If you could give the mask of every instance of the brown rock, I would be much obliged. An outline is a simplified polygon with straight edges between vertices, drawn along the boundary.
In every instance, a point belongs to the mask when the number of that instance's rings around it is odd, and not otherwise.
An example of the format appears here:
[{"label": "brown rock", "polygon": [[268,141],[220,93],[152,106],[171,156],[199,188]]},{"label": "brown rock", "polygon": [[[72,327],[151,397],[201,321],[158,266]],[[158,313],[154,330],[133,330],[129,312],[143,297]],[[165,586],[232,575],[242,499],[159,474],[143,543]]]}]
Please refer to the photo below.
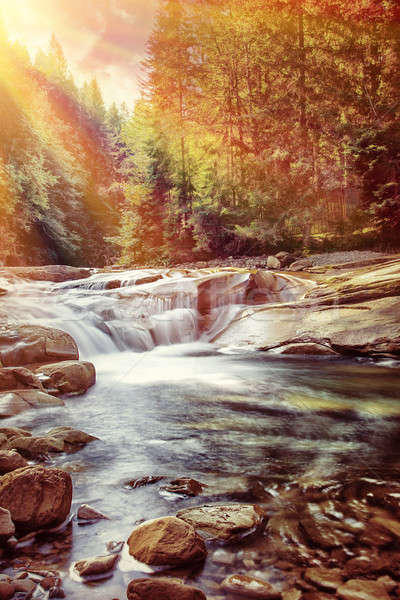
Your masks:
[{"label": "brown rock", "polygon": [[26,368],[22,367],[8,367],[4,368],[0,368],[0,391],[23,389],[35,388],[41,390],[43,389],[39,378]]},{"label": "brown rock", "polygon": [[276,256],[272,256],[272,255],[267,258],[267,268],[271,269],[278,270],[281,268],[281,261]]},{"label": "brown rock", "polygon": [[380,577],[377,580],[377,582],[384,586],[387,592],[390,593],[397,587],[397,583],[389,576],[385,575]]},{"label": "brown rock", "polygon": [[82,504],[77,511],[77,515],[78,519],[86,520],[91,521],[104,519],[108,519],[108,517],[87,504]]},{"label": "brown rock", "polygon": [[354,579],[348,581],[337,589],[338,597],[344,600],[390,600],[390,596],[388,595],[384,586],[376,581]]},{"label": "brown rock", "polygon": [[94,557],[78,561],[75,563],[74,567],[81,577],[85,577],[110,573],[114,569],[119,557],[116,553],[111,555]]},{"label": "brown rock", "polygon": [[313,503],[308,503],[304,508],[301,523],[309,538],[318,546],[327,549],[353,543],[354,539],[353,535],[340,529],[340,524],[336,521],[327,517],[322,511],[320,505]]},{"label": "brown rock", "polygon": [[291,589],[282,593],[282,600],[301,600],[302,598],[302,592],[299,590],[295,589]]},{"label": "brown rock", "polygon": [[37,408],[52,406],[63,406],[65,405],[64,401],[59,398],[38,390],[18,390],[17,395],[26,402],[32,407]]},{"label": "brown rock", "polygon": [[7,509],[0,507],[0,542],[6,540],[15,534],[15,526],[11,519],[10,513]]},{"label": "brown rock", "polygon": [[249,598],[253,598],[261,600],[272,600],[281,598],[281,593],[275,590],[272,585],[265,581],[244,575],[235,574],[229,576],[221,583],[221,587],[223,590]]},{"label": "brown rock", "polygon": [[302,343],[293,343],[284,345],[278,348],[274,353],[285,355],[311,355],[330,356],[339,355],[328,346],[316,343],[306,342]]},{"label": "brown rock", "polygon": [[8,418],[14,416],[31,408],[29,404],[22,399],[15,393],[4,393],[0,394],[0,418]]},{"label": "brown rock", "polygon": [[164,479],[164,476],[153,476],[149,475],[151,476],[145,476],[141,478],[132,480],[127,482],[126,485],[133,489],[156,483]]},{"label": "brown rock", "polygon": [[191,524],[196,529],[203,531],[216,538],[223,540],[232,540],[246,536],[260,528],[263,523],[265,515],[263,511],[258,505],[246,504],[231,504],[227,505],[207,505],[185,509],[177,513],[177,517]]},{"label": "brown rock", "polygon": [[4,435],[7,439],[11,439],[14,437],[28,437],[32,435],[29,431],[16,427],[2,427],[4,428],[0,428],[0,435]]},{"label": "brown rock", "polygon": [[331,569],[315,567],[313,568],[308,568],[305,572],[304,576],[306,580],[325,590],[336,590],[343,582],[343,580],[340,569]]},{"label": "brown rock", "polygon": [[28,578],[24,578],[26,579],[22,579],[14,580],[15,590],[15,592],[21,592],[25,593],[25,595],[24,599],[28,599],[31,598],[33,593],[37,586],[35,582]]},{"label": "brown rock", "polygon": [[64,522],[70,511],[72,496],[72,484],[70,474],[58,469],[47,469],[41,466],[20,468],[7,474],[0,478],[0,506],[10,511],[11,517],[18,530],[22,532],[31,531],[56,526]]},{"label": "brown rock", "polygon": [[52,452],[62,452],[64,449],[64,443],[62,439],[50,437],[32,437],[18,437],[10,439],[7,443],[7,448],[17,450],[27,457],[37,457]]},{"label": "brown rock", "polygon": [[63,361],[63,362],[42,366],[35,371],[40,377],[45,388],[56,394],[64,394],[77,395],[85,393],[95,382],[96,378],[94,365],[90,362],[76,361]]},{"label": "brown rock", "polygon": [[13,450],[0,450],[0,474],[4,474],[26,466],[27,466],[27,462],[17,451]]},{"label": "brown rock", "polygon": [[390,535],[396,538],[400,537],[400,522],[395,520],[381,517],[373,517],[369,522],[370,524],[379,528],[385,533]]},{"label": "brown rock", "polygon": [[163,489],[172,493],[181,494],[191,496],[196,496],[202,493],[203,488],[203,484],[193,479],[189,478],[179,478],[172,481],[166,486]]},{"label": "brown rock", "polygon": [[129,553],[141,562],[152,565],[181,565],[200,561],[206,558],[206,550],[204,542],[191,525],[175,517],[164,517],[148,521],[137,527],[131,534],[128,540]]},{"label": "brown rock", "polygon": [[15,588],[14,583],[10,581],[3,580],[1,581],[0,582],[0,600],[9,600],[13,597],[15,592]]},{"label": "brown rock", "polygon": [[137,579],[130,582],[127,589],[127,596],[128,600],[207,600],[204,594],[201,590],[162,577],[153,579]]},{"label": "brown rock", "polygon": [[74,429],[70,427],[58,427],[49,431],[49,432],[46,434],[52,438],[60,439],[69,444],[74,445],[81,445],[86,444],[92,441],[99,440],[96,437],[79,430]]}]

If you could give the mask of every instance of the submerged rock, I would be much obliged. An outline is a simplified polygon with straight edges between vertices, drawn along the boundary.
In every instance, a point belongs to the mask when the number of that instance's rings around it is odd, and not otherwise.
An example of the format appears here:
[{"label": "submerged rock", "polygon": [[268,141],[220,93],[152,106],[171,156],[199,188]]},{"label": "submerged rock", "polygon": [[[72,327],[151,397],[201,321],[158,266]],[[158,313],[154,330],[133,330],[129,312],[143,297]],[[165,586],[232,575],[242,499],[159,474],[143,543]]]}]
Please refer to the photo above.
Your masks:
[{"label": "submerged rock", "polygon": [[129,583],[127,590],[127,596],[128,600],[206,600],[206,597],[202,591],[196,588],[162,577],[154,579],[145,578],[133,580]]},{"label": "submerged rock", "polygon": [[164,566],[171,565],[183,565],[204,560],[207,553],[203,539],[199,536],[191,525],[176,517],[163,517],[154,520],[148,521],[138,526],[131,534],[128,540],[129,553],[140,561],[150,565]]},{"label": "submerged rock", "polygon": [[90,362],[76,361],[65,361],[47,365],[37,368],[36,373],[40,378],[45,388],[53,393],[58,394],[78,395],[86,392],[89,388],[95,384],[96,377],[94,365]]},{"label": "submerged rock", "polygon": [[184,477],[172,481],[166,486],[162,488],[169,492],[179,494],[190,496],[196,496],[202,493],[204,485],[197,481],[193,479]]},{"label": "submerged rock", "polygon": [[236,574],[227,577],[221,584],[221,588],[226,591],[248,598],[252,598],[262,600],[275,600],[281,598],[281,593],[274,589],[272,585],[266,581],[244,575]]},{"label": "submerged rock", "polygon": [[265,515],[263,511],[258,505],[244,504],[230,504],[228,505],[207,505],[185,509],[177,513],[177,517],[191,524],[196,529],[203,531],[211,536],[225,541],[239,539],[256,531],[263,524]]},{"label": "submerged rock", "polygon": [[94,557],[89,558],[78,561],[74,564],[74,569],[78,572],[81,577],[87,577],[105,574],[109,574],[114,568],[119,558],[118,554],[112,554],[110,555]]},{"label": "submerged rock", "polygon": [[0,478],[0,506],[10,511],[12,519],[18,530],[26,532],[57,526],[64,522],[69,513],[72,499],[72,483],[70,475],[62,470],[51,468],[47,469],[41,466],[19,468],[7,474]]},{"label": "submerged rock", "polygon": [[337,592],[339,597],[344,600],[389,600],[390,598],[384,586],[380,583],[376,581],[353,579],[355,580],[350,580],[338,588]]},{"label": "submerged rock", "polygon": [[78,519],[89,521],[94,521],[104,519],[108,519],[108,517],[87,504],[82,504],[77,511],[77,515]]},{"label": "submerged rock", "polygon": [[341,569],[332,569],[315,567],[313,568],[308,568],[306,571],[304,576],[306,580],[314,584],[318,587],[327,590],[335,590],[342,585],[343,579]]}]

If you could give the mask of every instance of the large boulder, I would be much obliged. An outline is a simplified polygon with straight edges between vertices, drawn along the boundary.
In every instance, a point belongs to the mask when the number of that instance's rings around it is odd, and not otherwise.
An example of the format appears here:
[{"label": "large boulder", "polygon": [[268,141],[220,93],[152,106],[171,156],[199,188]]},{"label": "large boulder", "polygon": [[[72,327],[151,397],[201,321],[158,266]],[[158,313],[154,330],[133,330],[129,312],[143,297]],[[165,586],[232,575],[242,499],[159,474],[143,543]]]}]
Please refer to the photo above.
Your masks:
[{"label": "large boulder", "polygon": [[70,511],[72,498],[72,482],[69,474],[61,470],[53,468],[45,468],[41,466],[20,468],[7,474],[0,478],[0,506],[8,510],[18,531],[27,532],[57,526],[65,521]]},{"label": "large boulder", "polygon": [[195,563],[205,559],[207,553],[203,539],[199,536],[191,525],[176,517],[163,517],[143,523],[132,532],[128,540],[129,553],[138,560],[147,564],[156,566],[183,565],[190,563]]},{"label": "large boulder", "polygon": [[206,600],[206,595],[199,589],[162,577],[154,579],[144,578],[133,580],[129,583],[127,590],[127,596],[128,600]]},{"label": "large boulder", "polygon": [[15,437],[7,442],[7,448],[17,450],[23,455],[29,458],[39,458],[51,452],[62,452],[64,449],[64,441],[61,439],[48,436],[42,437],[37,437],[32,436],[28,437]]},{"label": "large boulder", "polygon": [[44,387],[51,393],[56,394],[60,394],[77,395],[85,393],[89,388],[95,384],[96,378],[95,368],[93,364],[89,362],[77,361],[64,361],[59,363],[44,365],[38,368],[36,372],[42,382]]},{"label": "large boulder", "polygon": [[246,536],[257,531],[264,524],[265,515],[262,509],[258,505],[248,504],[231,504],[227,505],[207,505],[185,509],[178,512],[177,517],[190,524],[196,529],[206,533],[212,537],[226,541],[232,541]]},{"label": "large boulder", "polygon": [[71,336],[67,333],[61,330],[37,325],[21,325],[2,323],[0,326],[0,355],[1,363],[5,366],[18,366],[39,363],[50,362],[56,360],[77,360],[79,356],[77,345]]}]

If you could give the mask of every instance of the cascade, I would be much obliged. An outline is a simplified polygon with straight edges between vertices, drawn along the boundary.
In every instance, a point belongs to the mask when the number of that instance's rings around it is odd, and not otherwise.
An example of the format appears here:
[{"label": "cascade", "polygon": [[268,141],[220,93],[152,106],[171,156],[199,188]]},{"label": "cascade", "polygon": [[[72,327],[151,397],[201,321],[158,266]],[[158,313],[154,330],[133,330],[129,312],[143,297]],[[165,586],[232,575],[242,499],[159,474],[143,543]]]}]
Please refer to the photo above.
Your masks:
[{"label": "cascade", "polygon": [[34,282],[17,279],[3,284],[10,291],[3,299],[2,306],[9,320],[17,322],[27,322],[59,328],[71,334],[78,344],[82,357],[127,350],[141,352],[152,349],[156,346],[210,340],[226,327],[246,305],[288,302],[300,297],[314,284],[289,274],[279,274],[266,271],[251,272],[226,268],[217,270],[206,269],[189,271],[173,270],[131,270],[93,273],[89,278],[62,283]]}]

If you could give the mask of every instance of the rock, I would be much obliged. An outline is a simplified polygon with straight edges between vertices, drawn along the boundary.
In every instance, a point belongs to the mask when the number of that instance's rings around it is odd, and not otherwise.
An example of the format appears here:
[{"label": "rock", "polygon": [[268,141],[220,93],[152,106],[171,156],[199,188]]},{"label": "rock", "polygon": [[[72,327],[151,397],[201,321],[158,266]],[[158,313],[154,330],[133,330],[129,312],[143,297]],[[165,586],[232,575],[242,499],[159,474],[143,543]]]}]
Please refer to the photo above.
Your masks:
[{"label": "rock", "polygon": [[293,588],[282,593],[282,600],[301,600],[302,598],[302,592],[299,590]]},{"label": "rock", "polygon": [[400,522],[391,519],[380,517],[373,517],[368,523],[375,526],[379,529],[383,530],[383,532],[387,534],[387,533],[395,538],[400,538]]},{"label": "rock", "polygon": [[397,587],[397,584],[390,576],[386,575],[382,576],[377,579],[377,582],[384,586],[387,592],[390,593]]},{"label": "rock", "polygon": [[181,565],[198,562],[204,560],[207,554],[204,542],[191,525],[176,517],[163,517],[143,523],[132,532],[128,540],[129,553],[138,560],[150,565]]},{"label": "rock", "polygon": [[7,439],[11,439],[14,437],[28,437],[32,435],[29,431],[16,427],[2,427],[4,428],[0,428],[0,435],[4,435]]},{"label": "rock", "polygon": [[306,580],[320,588],[330,591],[332,590],[336,590],[343,582],[342,574],[341,569],[332,569],[315,567],[313,568],[308,568],[305,572],[304,576]]},{"label": "rock", "polygon": [[280,261],[282,267],[286,267],[293,263],[296,260],[294,255],[289,253],[290,252],[283,251],[279,252],[274,256]]},{"label": "rock", "polygon": [[54,527],[64,522],[69,513],[72,499],[72,484],[70,475],[61,470],[39,466],[21,468],[5,475],[0,478],[0,506],[8,510],[17,529],[22,532],[34,531],[45,528]]},{"label": "rock", "polygon": [[96,575],[108,574],[114,569],[117,562],[119,558],[118,554],[112,554],[110,555],[94,557],[78,561],[74,565],[74,569],[78,572],[81,577],[86,577]]},{"label": "rock", "polygon": [[93,441],[98,440],[96,437],[79,430],[74,429],[70,427],[64,426],[66,427],[58,427],[51,430],[46,435],[57,439],[63,440],[65,444],[66,443],[73,445],[83,445]]},{"label": "rock", "polygon": [[5,541],[9,538],[14,535],[15,531],[15,526],[11,518],[10,512],[7,509],[0,507],[0,543]]},{"label": "rock", "polygon": [[135,285],[139,285],[152,283],[157,281],[163,278],[161,274],[153,274],[155,275],[151,275],[139,278],[135,281]]},{"label": "rock", "polygon": [[353,543],[355,538],[352,534],[340,529],[340,523],[324,514],[320,506],[315,503],[307,503],[304,508],[302,516],[300,520],[301,524],[312,542],[318,547],[327,549]]},{"label": "rock", "polygon": [[63,406],[65,405],[64,401],[59,398],[38,390],[18,390],[17,395],[26,402],[33,408],[42,408],[52,406]]},{"label": "rock", "polygon": [[312,262],[311,260],[307,258],[303,258],[289,264],[289,270],[293,272],[296,272],[304,270],[309,268],[312,267]]},{"label": "rock", "polygon": [[20,468],[27,466],[27,462],[17,451],[13,450],[0,450],[0,474],[2,475]]},{"label": "rock", "polygon": [[261,527],[264,521],[264,512],[258,505],[244,504],[230,504],[228,505],[207,505],[185,509],[177,513],[177,517],[192,525],[196,529],[203,531],[211,536],[224,541],[239,539],[254,532]]},{"label": "rock", "polygon": [[344,600],[390,600],[390,596],[388,595],[384,586],[380,583],[376,581],[356,579],[348,581],[337,589],[338,597]]},{"label": "rock", "polygon": [[5,278],[10,278],[12,279],[16,277],[29,280],[38,281],[60,282],[88,278],[91,274],[91,269],[87,268],[80,268],[63,265],[45,265],[47,266],[29,267],[2,267],[0,270],[0,275]]},{"label": "rock", "polygon": [[38,457],[45,455],[49,452],[62,452],[64,449],[64,443],[62,439],[47,437],[35,437],[31,436],[29,437],[17,437],[10,439],[7,443],[7,447],[10,449],[14,449],[18,451],[23,455],[28,457]]},{"label": "rock", "polygon": [[134,489],[148,485],[150,485],[158,482],[164,479],[164,476],[146,476],[141,478],[132,480],[127,482],[126,485],[131,488]]},{"label": "rock", "polygon": [[316,343],[309,343],[306,342],[302,343],[292,343],[283,345],[275,349],[274,353],[278,354],[287,355],[305,355],[338,356],[338,353],[331,349],[329,346]]},{"label": "rock", "polygon": [[206,597],[202,591],[196,588],[165,578],[160,577],[153,579],[137,579],[130,582],[127,589],[127,596],[128,600],[206,600]]},{"label": "rock", "polygon": [[12,393],[4,393],[0,395],[0,419],[8,418],[14,416],[31,408],[31,406],[17,395],[18,394]]},{"label": "rock", "polygon": [[35,388],[43,391],[43,388],[40,379],[27,369],[23,367],[7,367],[5,368],[0,368],[0,391],[24,389],[29,388]]},{"label": "rock", "polygon": [[14,325],[2,323],[0,327],[0,357],[4,366],[14,366],[37,363],[48,362],[54,362],[54,359],[59,360],[77,360],[79,356],[77,345],[71,336],[67,333],[57,329],[36,325]]},{"label": "rock", "polygon": [[36,371],[46,389],[56,394],[60,394],[77,395],[85,393],[89,388],[95,384],[96,377],[94,365],[90,362],[76,361],[65,361],[39,367]]},{"label": "rock", "polygon": [[25,594],[24,599],[24,600],[32,597],[32,595],[37,586],[35,582],[28,578],[24,578],[26,579],[18,579],[13,581],[15,588],[15,592],[21,592]]},{"label": "rock", "polygon": [[281,262],[276,256],[272,256],[272,255],[268,257],[267,262],[267,267],[268,269],[279,270],[281,267]]},{"label": "rock", "polygon": [[108,519],[108,517],[87,504],[82,504],[79,508],[77,512],[77,518],[83,520],[92,521],[104,519]]},{"label": "rock", "polygon": [[281,593],[274,589],[272,585],[265,581],[244,575],[235,574],[227,577],[221,584],[221,588],[227,592],[237,594],[249,598],[254,598],[262,600],[272,600],[281,598]]},{"label": "rock", "polygon": [[15,590],[15,586],[13,582],[11,580],[9,581],[2,580],[1,582],[0,580],[0,600],[9,600],[14,596]]},{"label": "rock", "polygon": [[169,492],[179,494],[190,496],[196,496],[202,493],[204,484],[202,484],[195,480],[190,478],[179,478],[172,481],[166,486],[162,488]]}]

